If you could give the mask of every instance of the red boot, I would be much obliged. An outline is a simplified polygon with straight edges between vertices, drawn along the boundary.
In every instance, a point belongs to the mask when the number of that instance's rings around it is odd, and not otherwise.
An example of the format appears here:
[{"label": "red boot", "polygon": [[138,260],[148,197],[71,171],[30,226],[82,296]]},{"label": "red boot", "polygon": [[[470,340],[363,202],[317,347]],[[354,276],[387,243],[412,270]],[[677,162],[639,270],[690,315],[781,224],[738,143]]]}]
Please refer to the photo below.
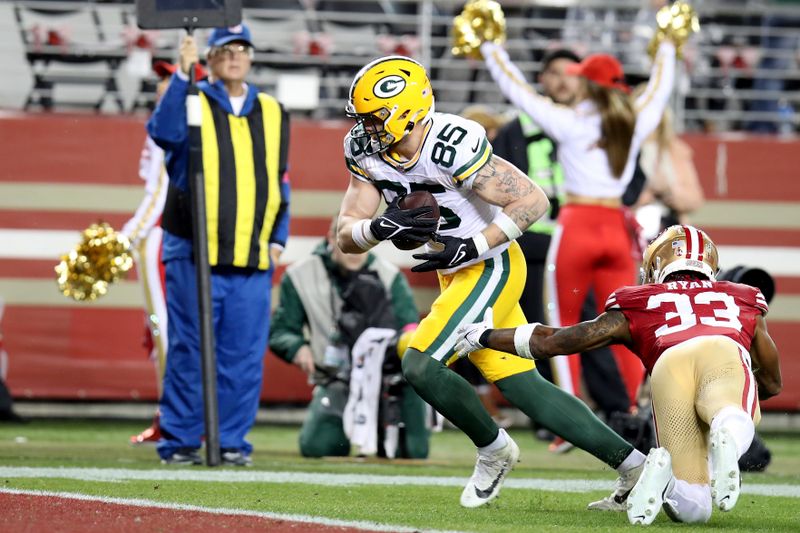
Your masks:
[{"label": "red boot", "polygon": [[573,450],[575,445],[558,436],[556,436],[552,442],[548,446],[548,450],[553,453],[558,454],[563,454]]},{"label": "red boot", "polygon": [[151,425],[139,434],[130,437],[130,442],[132,445],[149,444],[156,444],[161,437],[159,417],[158,412],[154,417]]}]

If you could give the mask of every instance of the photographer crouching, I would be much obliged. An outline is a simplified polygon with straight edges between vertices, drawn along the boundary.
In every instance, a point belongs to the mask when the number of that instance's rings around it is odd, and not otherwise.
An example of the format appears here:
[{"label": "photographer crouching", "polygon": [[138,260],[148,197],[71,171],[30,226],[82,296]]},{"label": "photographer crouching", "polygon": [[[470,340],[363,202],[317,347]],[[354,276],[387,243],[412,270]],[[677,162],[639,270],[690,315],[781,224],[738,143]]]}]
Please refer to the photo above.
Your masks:
[{"label": "photographer crouching", "polygon": [[272,319],[269,342],[272,352],[281,358],[300,367],[315,386],[311,403],[299,437],[300,452],[304,457],[348,456],[352,444],[357,446],[359,455],[377,455],[385,457],[426,458],[428,454],[429,431],[426,425],[427,406],[402,377],[398,353],[403,353],[403,333],[414,329],[419,317],[407,280],[397,267],[371,254],[344,254],[335,244],[335,222],[326,237],[308,258],[297,262],[288,268],[281,281],[279,303]]}]

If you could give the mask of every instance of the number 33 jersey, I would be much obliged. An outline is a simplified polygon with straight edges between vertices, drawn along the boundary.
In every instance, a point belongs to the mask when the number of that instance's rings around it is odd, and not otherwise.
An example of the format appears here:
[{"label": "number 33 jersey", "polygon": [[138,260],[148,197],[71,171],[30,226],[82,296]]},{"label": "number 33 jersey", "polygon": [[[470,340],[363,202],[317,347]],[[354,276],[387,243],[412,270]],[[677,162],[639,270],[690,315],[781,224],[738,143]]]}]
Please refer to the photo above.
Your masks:
[{"label": "number 33 jersey", "polygon": [[[344,148],[346,167],[355,178],[373,184],[382,194],[388,204],[399,194],[404,195],[420,189],[433,193],[440,207],[439,234],[464,238],[472,237],[489,225],[502,208],[483,201],[471,188],[475,174],[492,158],[492,150],[482,126],[475,122],[455,115],[434,112],[425,127],[423,141],[417,153],[409,161],[401,161],[394,157],[390,149],[382,153],[366,155],[358,141],[349,134],[344,138]],[[501,253],[509,245],[506,243],[489,251],[473,263]]]},{"label": "number 33 jersey", "polygon": [[692,281],[680,281],[619,288],[607,298],[605,311],[620,310],[627,318],[633,343],[632,350],[638,354],[649,373],[664,351],[684,341],[702,336],[719,335],[730,338],[749,351],[755,329],[757,315],[767,315],[768,305],[758,288],[724,281],[716,282],[696,280]]}]

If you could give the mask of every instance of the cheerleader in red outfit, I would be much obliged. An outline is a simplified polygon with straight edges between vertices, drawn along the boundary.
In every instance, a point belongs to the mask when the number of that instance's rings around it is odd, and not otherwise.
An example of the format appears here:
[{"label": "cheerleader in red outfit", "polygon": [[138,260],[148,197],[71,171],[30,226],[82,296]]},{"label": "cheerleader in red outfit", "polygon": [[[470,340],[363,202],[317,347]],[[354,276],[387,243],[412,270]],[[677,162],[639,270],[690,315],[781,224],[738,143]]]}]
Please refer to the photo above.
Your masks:
[{"label": "cheerleader in red outfit", "polygon": [[[579,322],[581,306],[590,287],[594,288],[599,315],[606,299],[616,287],[634,283],[636,279],[636,262],[632,254],[632,238],[621,203],[621,197],[633,174],[636,158],[642,143],[659,123],[673,87],[676,58],[676,46],[668,39],[659,45],[648,85],[644,93],[634,101],[630,96],[621,65],[613,56],[596,54],[573,66],[572,73],[584,80],[574,108],[557,104],[535,92],[501,46],[488,42],[482,44],[480,50],[492,76],[508,99],[529,116],[558,144],[558,159],[563,167],[566,205],[561,208],[549,251],[546,280],[550,324],[565,327]],[[644,375],[644,368],[636,356],[621,345],[612,348],[633,407]],[[580,357],[572,354],[556,363],[559,385],[574,394],[578,391],[580,375]]]}]

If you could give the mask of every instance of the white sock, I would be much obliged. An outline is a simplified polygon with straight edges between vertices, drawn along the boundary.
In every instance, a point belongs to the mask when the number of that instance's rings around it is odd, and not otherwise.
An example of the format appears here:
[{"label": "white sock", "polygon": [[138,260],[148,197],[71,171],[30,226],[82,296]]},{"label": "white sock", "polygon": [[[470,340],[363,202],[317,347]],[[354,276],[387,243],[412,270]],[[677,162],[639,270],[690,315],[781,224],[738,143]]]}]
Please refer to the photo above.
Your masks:
[{"label": "white sock", "polygon": [[619,473],[623,473],[631,469],[639,466],[645,461],[646,457],[644,454],[635,448],[631,452],[615,470]]},{"label": "white sock", "polygon": [[712,431],[717,430],[722,427],[726,427],[733,437],[737,446],[738,456],[741,457],[749,448],[754,437],[755,427],[753,422],[748,413],[740,408],[731,406],[727,406],[718,411],[713,418],[710,427]]},{"label": "white sock", "polygon": [[496,438],[493,442],[486,446],[477,448],[480,454],[487,455],[503,448],[508,442],[508,438],[505,430],[501,428]]},{"label": "white sock", "polygon": [[704,484],[691,484],[683,480],[675,479],[672,489],[665,496],[665,503],[670,507],[680,522],[687,523],[704,523],[708,521],[712,513],[712,500],[709,486]]}]

